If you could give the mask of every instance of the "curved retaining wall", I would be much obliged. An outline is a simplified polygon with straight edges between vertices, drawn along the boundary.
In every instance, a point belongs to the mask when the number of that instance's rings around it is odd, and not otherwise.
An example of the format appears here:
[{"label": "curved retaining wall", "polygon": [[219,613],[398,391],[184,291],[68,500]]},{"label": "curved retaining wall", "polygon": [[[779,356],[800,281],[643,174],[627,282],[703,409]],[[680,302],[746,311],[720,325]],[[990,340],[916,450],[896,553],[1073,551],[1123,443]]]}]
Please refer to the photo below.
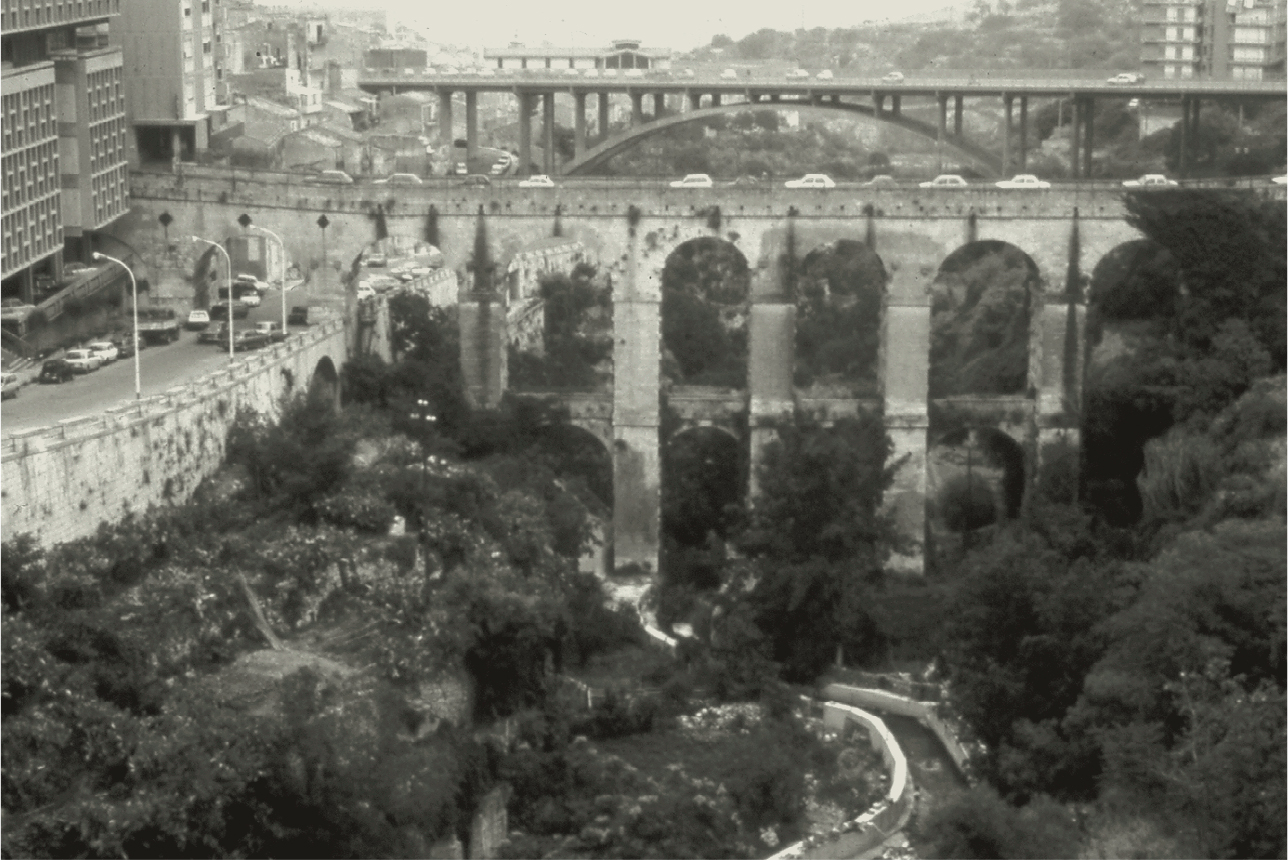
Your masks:
[{"label": "curved retaining wall", "polygon": [[272,414],[286,391],[309,385],[317,364],[327,357],[338,372],[347,355],[344,321],[334,318],[270,348],[251,353],[225,368],[145,400],[126,402],[95,415],[63,420],[54,425],[12,433],[0,441],[0,496],[3,515],[0,533],[5,541],[23,533],[32,533],[41,545],[50,546],[92,534],[103,521],[115,522],[130,513],[141,513],[154,505],[183,502],[222,461],[228,431],[241,408]]},{"label": "curved retaining wall", "polygon": [[937,703],[919,702],[883,690],[855,687],[842,684],[829,684],[822,689],[823,696],[830,702],[843,702],[852,705],[914,718],[936,736],[963,775],[969,780],[967,766],[972,754],[959,739],[956,733],[937,712]]}]

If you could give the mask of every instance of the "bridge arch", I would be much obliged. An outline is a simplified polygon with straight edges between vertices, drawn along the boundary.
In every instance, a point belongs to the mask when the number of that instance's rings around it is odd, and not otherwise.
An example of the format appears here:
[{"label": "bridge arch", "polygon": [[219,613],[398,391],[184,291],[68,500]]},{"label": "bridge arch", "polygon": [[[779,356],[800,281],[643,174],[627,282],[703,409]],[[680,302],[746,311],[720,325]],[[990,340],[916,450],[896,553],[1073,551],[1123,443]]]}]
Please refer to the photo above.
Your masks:
[{"label": "bridge arch", "polygon": [[745,504],[747,494],[748,461],[744,441],[730,429],[714,425],[681,427],[667,442],[662,452],[662,530],[665,537],[684,547],[704,546],[713,532],[721,542],[728,538],[732,522],[729,515],[729,507]]},{"label": "bridge arch", "polygon": [[801,258],[789,284],[796,306],[794,379],[798,387],[845,387],[850,395],[876,396],[880,389],[878,374],[883,303],[890,276],[880,256],[864,241],[853,238],[839,238],[816,246]]},{"label": "bridge arch", "polygon": [[663,349],[663,375],[678,384],[712,386],[741,389],[747,386],[747,325],[752,273],[745,255],[733,242],[719,236],[703,235],[677,243],[666,256],[661,271],[661,329]]},{"label": "bridge arch", "polygon": [[[790,110],[834,117],[837,111],[867,117],[894,124],[930,139],[938,139],[938,130],[933,124],[884,110],[879,116],[871,106],[844,102],[822,102],[815,104],[795,102],[742,102],[669,115],[628,129],[624,134],[610,138],[591,148],[581,156],[565,164],[562,171],[566,175],[591,175],[615,156],[645,139],[678,125],[701,121],[710,117],[725,116],[749,110]],[[944,146],[964,157],[990,175],[1000,175],[1002,170],[1001,159],[984,148],[951,135],[944,135]]]},{"label": "bridge arch", "polygon": [[333,405],[337,411],[340,407],[340,380],[334,363],[329,356],[324,356],[317,361],[310,377],[308,389],[308,397]]}]

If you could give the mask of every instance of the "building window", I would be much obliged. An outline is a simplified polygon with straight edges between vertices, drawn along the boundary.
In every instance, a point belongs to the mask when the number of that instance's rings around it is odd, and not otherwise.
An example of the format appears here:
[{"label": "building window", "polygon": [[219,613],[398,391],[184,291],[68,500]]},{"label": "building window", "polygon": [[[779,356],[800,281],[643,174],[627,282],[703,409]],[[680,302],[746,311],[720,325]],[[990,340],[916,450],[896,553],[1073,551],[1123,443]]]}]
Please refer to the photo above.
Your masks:
[{"label": "building window", "polygon": [[212,46],[210,41],[204,41],[203,44],[203,54],[210,55],[212,52]]}]

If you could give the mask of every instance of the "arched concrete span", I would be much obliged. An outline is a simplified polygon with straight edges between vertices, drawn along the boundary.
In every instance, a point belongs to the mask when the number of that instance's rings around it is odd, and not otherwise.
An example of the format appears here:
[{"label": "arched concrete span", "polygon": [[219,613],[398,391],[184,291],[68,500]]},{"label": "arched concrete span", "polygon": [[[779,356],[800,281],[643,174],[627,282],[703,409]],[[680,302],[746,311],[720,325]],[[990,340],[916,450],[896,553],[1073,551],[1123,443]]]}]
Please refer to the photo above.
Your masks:
[{"label": "arched concrete span", "polygon": [[[610,159],[645,139],[676,126],[718,116],[727,116],[745,111],[766,110],[789,110],[821,115],[835,115],[838,111],[888,122],[933,140],[938,140],[938,130],[933,124],[884,110],[878,115],[872,106],[841,102],[821,102],[814,104],[795,102],[742,102],[675,114],[630,128],[623,134],[604,141],[563,166],[562,173],[566,175],[589,175],[606,164]],[[984,148],[951,134],[945,134],[943,144],[984,169],[990,175],[1000,175],[1002,170],[1001,159]]]}]

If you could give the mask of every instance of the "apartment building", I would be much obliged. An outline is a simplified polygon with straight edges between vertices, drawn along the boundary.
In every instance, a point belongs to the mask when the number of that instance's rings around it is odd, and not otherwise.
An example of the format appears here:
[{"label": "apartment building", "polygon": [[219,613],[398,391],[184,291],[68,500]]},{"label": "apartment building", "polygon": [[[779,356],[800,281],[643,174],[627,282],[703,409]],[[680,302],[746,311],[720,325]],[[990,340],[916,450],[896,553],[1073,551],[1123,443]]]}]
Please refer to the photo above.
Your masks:
[{"label": "apartment building", "polygon": [[3,128],[2,246],[4,294],[32,302],[39,282],[55,283],[62,279],[64,253],[84,263],[91,252],[89,236],[123,214],[128,207],[125,111],[121,49],[108,45],[108,23],[120,14],[120,0],[4,0],[0,7],[0,43],[3,63],[0,69],[0,111]]},{"label": "apartment building", "polygon": [[1165,79],[1269,80],[1284,77],[1286,0],[1143,0],[1142,66],[1150,77]]},{"label": "apartment building", "polygon": [[126,93],[129,123],[132,130],[132,154],[139,162],[195,160],[208,148],[213,115],[222,109],[217,94],[223,64],[221,0],[128,0],[112,29],[112,40],[124,50]]}]

